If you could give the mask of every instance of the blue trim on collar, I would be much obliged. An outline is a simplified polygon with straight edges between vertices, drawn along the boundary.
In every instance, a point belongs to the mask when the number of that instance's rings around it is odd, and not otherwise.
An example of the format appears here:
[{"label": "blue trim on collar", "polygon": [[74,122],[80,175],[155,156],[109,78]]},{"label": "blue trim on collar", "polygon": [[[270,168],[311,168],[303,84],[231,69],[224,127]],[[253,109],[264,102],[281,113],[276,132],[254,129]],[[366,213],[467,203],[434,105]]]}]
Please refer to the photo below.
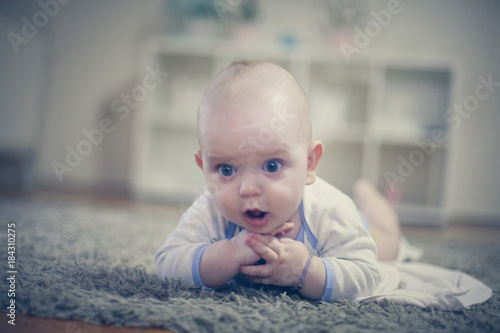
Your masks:
[{"label": "blue trim on collar", "polygon": [[[301,242],[305,244],[305,235],[307,235],[307,239],[315,250],[317,245],[317,240],[311,231],[309,227],[305,218],[303,207],[303,203],[301,200],[299,207],[301,217],[302,225],[296,238],[296,240]],[[225,233],[226,239],[230,239],[234,236],[237,226],[234,222],[228,221],[228,226]],[[243,229],[241,226],[239,230]]]},{"label": "blue trim on collar", "polygon": [[311,243],[312,247],[316,250],[317,243],[317,239],[316,238],[311,231],[308,225],[304,215],[303,204],[302,200],[299,207],[302,223],[301,231],[300,229],[297,239],[298,241],[300,236],[303,239],[301,240],[304,244],[304,230],[306,235],[307,234],[308,241]]},{"label": "blue trim on collar", "polygon": [[[317,239],[313,234],[308,226],[307,222],[305,218],[303,207],[303,203],[301,200],[299,207],[301,217],[302,225],[296,238],[296,240],[301,242],[305,244],[305,234],[307,234],[307,237],[313,248],[316,249],[317,243]],[[234,236],[236,229],[238,226],[229,220],[225,235],[226,239],[230,239]],[[241,226],[239,230],[243,229]]]},{"label": "blue trim on collar", "polygon": [[230,239],[235,236],[234,235],[237,228],[239,227],[239,231],[243,230],[244,228],[240,226],[239,226],[234,223],[230,221],[228,221],[228,227],[226,230],[226,234],[225,232],[226,239]]},{"label": "blue trim on collar", "polygon": [[228,226],[225,233],[226,239],[230,239],[234,236],[236,229],[237,225],[230,221],[228,222]]},{"label": "blue trim on collar", "polygon": [[299,207],[299,208],[301,216],[301,220],[302,222],[301,227],[298,234],[297,233],[296,241],[299,241],[305,244],[305,239],[304,235],[305,233],[305,229],[304,224],[305,226],[306,222],[303,212],[302,200],[299,206]]}]

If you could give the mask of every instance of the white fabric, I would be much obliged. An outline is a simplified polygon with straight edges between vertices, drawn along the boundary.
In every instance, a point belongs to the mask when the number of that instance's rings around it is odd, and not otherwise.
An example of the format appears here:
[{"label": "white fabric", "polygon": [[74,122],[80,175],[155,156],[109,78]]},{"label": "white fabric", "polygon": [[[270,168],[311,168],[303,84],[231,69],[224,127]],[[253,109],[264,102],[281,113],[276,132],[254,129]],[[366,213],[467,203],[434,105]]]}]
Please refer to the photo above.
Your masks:
[{"label": "white fabric", "polygon": [[410,261],[408,260],[414,261],[418,260],[422,257],[423,250],[410,244],[405,237],[401,237],[397,256],[395,262]]},{"label": "white fabric", "polygon": [[[351,200],[332,186],[319,178],[314,184],[306,187],[303,199],[304,216],[312,235],[305,234],[304,243],[311,254],[321,257],[329,274],[324,296],[327,301],[343,298],[363,302],[387,299],[400,304],[411,304],[421,307],[457,311],[485,301],[491,297],[493,291],[481,282],[465,273],[418,262],[404,262],[404,260],[418,260],[423,252],[402,239],[397,260],[393,262],[376,262],[374,243],[364,227]],[[155,257],[158,275],[162,278],[178,277],[188,284],[196,285],[195,268],[199,266],[197,254],[205,247],[212,243],[226,238],[225,233],[229,223],[217,210],[213,201],[207,192],[198,199],[183,216],[177,228],[168,238],[163,247],[159,249]]]},{"label": "white fabric", "polygon": [[434,308],[438,310],[459,311],[472,305],[484,302],[492,296],[492,290],[480,281],[460,271],[452,270],[425,263],[415,262],[403,262],[404,259],[416,260],[420,258],[421,250],[411,245],[404,238],[401,243],[400,252],[397,260],[393,262],[379,262],[378,266],[381,273],[381,282],[371,296],[358,298],[354,300],[362,303],[385,299],[403,305],[411,304],[424,308]]}]

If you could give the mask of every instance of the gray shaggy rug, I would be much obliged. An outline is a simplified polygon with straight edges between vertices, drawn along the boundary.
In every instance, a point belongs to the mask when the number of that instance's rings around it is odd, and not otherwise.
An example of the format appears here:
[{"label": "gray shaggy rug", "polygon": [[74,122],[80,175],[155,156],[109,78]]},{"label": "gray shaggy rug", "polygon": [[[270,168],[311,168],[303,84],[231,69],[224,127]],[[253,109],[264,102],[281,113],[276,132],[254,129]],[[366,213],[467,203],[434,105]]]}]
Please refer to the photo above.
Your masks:
[{"label": "gray shaggy rug", "polygon": [[[402,306],[386,301],[360,305],[347,301],[329,303],[308,301],[287,289],[269,287],[258,289],[247,287],[228,286],[215,291],[186,287],[178,281],[160,281],[155,274],[154,254],[174,227],[182,211],[170,209],[95,205],[89,203],[59,202],[53,200],[2,198],[0,202],[0,218],[1,224],[0,255],[3,265],[0,287],[0,300],[3,311],[9,313],[8,306],[15,300],[15,313],[51,318],[82,320],[91,323],[144,328],[152,327],[184,332],[387,332],[500,332],[500,278],[500,243],[494,246],[472,243],[432,242],[417,238],[409,238],[410,242],[424,249],[423,261],[449,268],[461,270],[481,280],[493,289],[493,297],[484,303],[459,312],[445,312],[411,306]],[[8,234],[12,235],[15,228],[15,253],[8,253]],[[11,284],[9,271],[14,271],[15,283]],[[14,286],[15,296],[7,292]],[[4,313],[1,320],[10,320]],[[9,259],[15,266],[8,267]]]}]

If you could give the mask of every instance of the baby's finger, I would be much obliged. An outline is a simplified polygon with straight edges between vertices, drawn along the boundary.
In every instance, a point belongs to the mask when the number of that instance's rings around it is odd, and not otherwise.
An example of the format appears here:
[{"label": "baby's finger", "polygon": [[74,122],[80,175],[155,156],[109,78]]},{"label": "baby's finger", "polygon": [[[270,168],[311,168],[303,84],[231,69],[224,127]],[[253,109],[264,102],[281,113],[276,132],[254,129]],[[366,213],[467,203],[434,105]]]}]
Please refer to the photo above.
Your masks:
[{"label": "baby's finger", "polygon": [[276,240],[276,238],[252,233],[246,240],[247,244],[263,259],[267,262],[273,262],[278,259],[278,255],[271,247],[267,245],[267,243],[272,244],[266,237],[272,238]]},{"label": "baby's finger", "polygon": [[270,248],[275,252],[278,252],[280,244],[280,240],[273,236],[252,233],[249,237],[252,237]]},{"label": "baby's finger", "polygon": [[247,276],[247,279],[255,283],[263,284],[267,285],[272,283],[270,279],[269,278],[265,278],[252,276]]},{"label": "baby's finger", "polygon": [[253,266],[247,265],[249,266],[240,266],[239,271],[240,272],[252,278],[260,278],[260,279],[268,277],[272,274],[272,269],[269,265],[265,265]]},{"label": "baby's finger", "polygon": [[292,230],[294,226],[293,223],[294,222],[287,222],[282,225],[278,227],[272,232],[269,235],[277,237],[281,237],[282,236],[286,233]]},{"label": "baby's finger", "polygon": [[288,238],[281,238],[280,241],[281,244],[291,244],[296,242],[298,241]]}]

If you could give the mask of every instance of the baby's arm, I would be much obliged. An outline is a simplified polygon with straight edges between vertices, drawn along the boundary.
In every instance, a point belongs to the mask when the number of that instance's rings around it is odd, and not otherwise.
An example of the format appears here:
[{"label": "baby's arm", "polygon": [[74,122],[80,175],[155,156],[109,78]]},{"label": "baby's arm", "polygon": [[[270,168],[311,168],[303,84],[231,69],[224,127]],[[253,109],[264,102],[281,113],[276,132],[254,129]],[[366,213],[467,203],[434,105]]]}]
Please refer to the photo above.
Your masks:
[{"label": "baby's arm", "polygon": [[[247,245],[244,249],[244,233],[232,241],[227,240],[225,235],[227,224],[217,210],[211,198],[207,192],[195,201],[191,207],[184,213],[175,230],[170,234],[165,243],[157,252],[155,256],[156,267],[158,275],[161,279],[174,279],[178,278],[188,285],[201,286],[207,286],[205,283],[211,286],[220,285],[228,281],[237,274],[239,265],[235,262],[240,259],[247,263],[251,262],[251,250]],[[210,273],[222,275],[221,281],[212,281],[210,277],[206,278]],[[233,257],[236,253],[242,257]],[[238,239],[243,239],[238,245]]]},{"label": "baby's arm", "polygon": [[[234,278],[239,271],[240,266],[252,265],[262,258],[245,242],[250,235],[250,232],[243,228],[237,235],[232,238],[219,241],[208,246],[201,257],[200,268],[201,277],[204,285],[208,287],[214,287],[222,285]],[[293,223],[285,223],[277,228],[270,234],[274,236],[279,236],[293,229]]]},{"label": "baby's arm", "polygon": [[[230,240],[226,239],[225,233],[227,226],[217,211],[209,195],[205,194],[198,199],[185,213],[174,232],[170,234],[165,243],[157,252],[155,256],[156,267],[158,275],[161,279],[169,278],[180,278],[184,283],[197,286],[219,286],[231,280],[238,272],[240,265],[247,265],[255,263],[261,258],[244,242],[250,232],[242,230]],[[292,228],[293,224],[286,223],[276,229],[272,234],[277,235],[283,234]]]},{"label": "baby's arm", "polygon": [[[306,267],[310,255],[307,249],[303,243],[287,238],[279,239],[271,236],[255,234],[251,234],[246,240],[253,250],[266,260],[266,264],[261,266],[242,266],[240,271],[248,276],[252,281],[264,284],[270,284],[282,286],[297,286],[301,282],[301,289],[298,291],[305,297],[316,300],[321,299],[325,289],[326,273],[325,267],[321,259],[316,256],[311,256],[311,260],[308,267]],[[300,281],[303,276],[304,281]]]},{"label": "baby's arm", "polygon": [[[329,214],[319,217],[313,231],[318,236],[316,249],[318,256],[313,256],[300,293],[304,296],[311,299],[335,300],[343,298],[350,299],[371,294],[379,282],[379,272],[376,264],[375,245],[373,240],[362,226],[355,211],[350,216],[342,214]],[[297,286],[306,265],[309,254],[306,247],[302,243],[289,239],[279,239],[270,236],[256,235],[248,239],[248,244],[262,257],[266,260],[266,265],[260,266],[243,266],[240,271],[249,276],[250,280],[265,284],[273,284],[283,286]]]},{"label": "baby's arm", "polygon": [[379,275],[375,263],[375,255],[370,244],[374,241],[364,236],[357,239],[352,238],[341,242],[342,246],[338,247],[334,243],[329,246],[317,256],[312,256],[310,264],[306,271],[307,261],[310,255],[305,245],[300,242],[285,238],[280,240],[274,237],[270,236],[252,234],[248,240],[248,244],[266,261],[266,265],[256,266],[242,266],[239,271],[247,275],[250,280],[258,283],[285,286],[297,286],[303,274],[305,279],[300,283],[302,287],[299,291],[304,297],[314,300],[322,299],[326,301],[335,300],[343,298],[350,299],[371,294],[378,283]]},{"label": "baby's arm", "polygon": [[219,241],[214,241],[214,237],[209,234],[205,235],[202,231],[204,225],[197,225],[191,221],[181,221],[178,228],[170,235],[165,244],[157,253],[155,257],[158,275],[162,278],[180,278],[183,282],[197,286],[203,286],[211,288],[223,285],[237,275],[240,265],[250,265],[261,259],[245,242],[245,238],[249,235],[249,231],[243,230],[230,240],[221,237]]},{"label": "baby's arm", "polygon": [[231,239],[224,239],[211,244],[205,250],[201,258],[200,265],[200,274],[204,285],[208,287],[215,287],[223,285],[235,277],[238,272],[241,265],[252,265],[260,259],[260,256],[245,243],[245,239],[251,234],[247,230],[243,230]]}]

